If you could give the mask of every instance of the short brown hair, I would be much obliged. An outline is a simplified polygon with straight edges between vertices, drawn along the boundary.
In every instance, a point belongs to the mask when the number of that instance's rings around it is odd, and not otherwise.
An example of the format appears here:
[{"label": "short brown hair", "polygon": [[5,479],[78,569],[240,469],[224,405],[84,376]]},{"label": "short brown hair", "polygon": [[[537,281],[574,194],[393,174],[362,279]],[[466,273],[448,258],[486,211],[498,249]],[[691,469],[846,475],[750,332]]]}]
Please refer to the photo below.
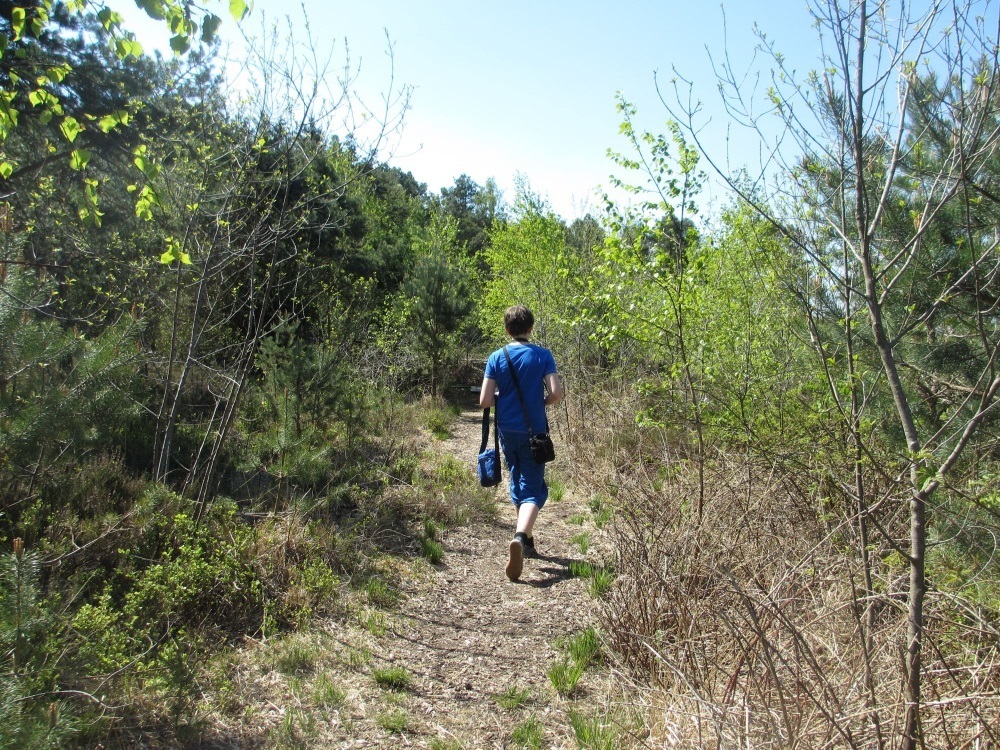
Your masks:
[{"label": "short brown hair", "polygon": [[516,305],[507,309],[504,316],[505,329],[510,336],[515,337],[528,335],[533,328],[534,324],[534,319],[533,315],[529,309],[522,305]]}]

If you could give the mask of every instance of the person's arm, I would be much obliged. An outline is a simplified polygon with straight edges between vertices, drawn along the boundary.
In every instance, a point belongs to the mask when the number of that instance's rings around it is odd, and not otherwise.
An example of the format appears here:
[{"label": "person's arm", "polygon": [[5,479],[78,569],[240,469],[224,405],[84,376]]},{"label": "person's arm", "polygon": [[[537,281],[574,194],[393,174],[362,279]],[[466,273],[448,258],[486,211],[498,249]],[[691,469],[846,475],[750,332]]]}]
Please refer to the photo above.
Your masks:
[{"label": "person's arm", "polygon": [[479,403],[482,408],[489,408],[495,405],[496,400],[495,396],[496,386],[496,381],[488,377],[484,377],[480,393]]},{"label": "person's arm", "polygon": [[562,400],[563,394],[562,388],[556,372],[545,376],[545,383],[548,393],[545,398],[544,402],[546,406],[555,404]]}]

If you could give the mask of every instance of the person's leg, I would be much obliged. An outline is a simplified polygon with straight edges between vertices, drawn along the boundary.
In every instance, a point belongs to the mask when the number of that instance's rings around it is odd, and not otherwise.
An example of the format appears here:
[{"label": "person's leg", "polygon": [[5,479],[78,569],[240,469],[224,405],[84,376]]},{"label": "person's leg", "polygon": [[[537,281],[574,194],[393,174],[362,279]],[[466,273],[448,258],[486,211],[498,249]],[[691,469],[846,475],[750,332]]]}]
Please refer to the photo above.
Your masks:
[{"label": "person's leg", "polygon": [[518,509],[518,514],[516,530],[517,533],[523,533],[525,537],[532,537],[532,530],[540,509],[537,504],[529,502],[523,502]]},{"label": "person's leg", "polygon": [[541,509],[547,500],[548,488],[544,479],[545,466],[535,462],[530,450],[530,444],[527,435],[509,435],[504,442],[504,449],[511,472],[511,493],[512,501],[518,510],[515,535],[510,544],[510,551],[506,572],[509,579],[517,580],[523,568],[523,560],[526,549],[529,555],[534,555],[534,543],[532,537],[533,528]]},{"label": "person's leg", "polygon": [[509,546],[509,556],[505,571],[508,578],[513,581],[518,579],[523,569],[524,545],[526,535],[522,528],[522,512],[528,521],[528,530],[533,525],[537,510],[532,512],[530,504],[525,502],[531,485],[530,478],[525,478],[525,470],[531,471],[534,462],[531,456],[527,435],[514,434],[502,435],[503,452],[510,472],[510,490],[511,500],[517,510],[518,520],[515,534]]}]

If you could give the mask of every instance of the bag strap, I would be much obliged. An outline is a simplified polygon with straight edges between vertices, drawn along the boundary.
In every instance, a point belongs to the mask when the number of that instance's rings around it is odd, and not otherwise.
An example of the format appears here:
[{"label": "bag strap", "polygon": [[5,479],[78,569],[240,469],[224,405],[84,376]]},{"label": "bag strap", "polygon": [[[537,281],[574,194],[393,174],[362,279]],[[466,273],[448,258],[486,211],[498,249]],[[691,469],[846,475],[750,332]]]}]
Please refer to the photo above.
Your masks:
[{"label": "bag strap", "polygon": [[[482,440],[479,452],[481,454],[486,450],[489,440],[490,418],[490,408],[483,409],[482,428]],[[498,427],[497,420],[494,420],[494,449],[499,455],[498,436]]]},{"label": "bag strap", "polygon": [[510,371],[517,392],[528,431],[529,438],[533,436],[533,432],[531,426],[530,419],[523,395],[512,360],[509,354],[506,344],[503,349]]}]

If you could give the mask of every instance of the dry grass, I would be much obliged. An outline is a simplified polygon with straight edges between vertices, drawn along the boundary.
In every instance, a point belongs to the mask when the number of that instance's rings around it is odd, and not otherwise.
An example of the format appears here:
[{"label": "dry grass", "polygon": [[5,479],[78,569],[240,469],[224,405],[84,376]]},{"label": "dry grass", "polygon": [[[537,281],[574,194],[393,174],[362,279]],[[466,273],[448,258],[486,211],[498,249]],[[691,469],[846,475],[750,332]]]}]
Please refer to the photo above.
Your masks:
[{"label": "dry grass", "polygon": [[[671,437],[633,429],[615,437],[616,445],[592,445],[588,458],[578,463],[594,468],[594,476],[577,478],[613,497],[613,520],[608,530],[618,579],[602,603],[601,623],[618,664],[643,692],[654,746],[786,748],[881,748],[897,746],[903,709],[901,654],[906,636],[906,568],[883,537],[870,547],[872,591],[866,593],[856,519],[845,500],[809,472],[752,457],[717,455],[706,468],[703,512],[698,518],[699,479],[693,462],[668,451]],[[1000,732],[1000,635],[995,612],[935,589],[926,602],[923,731],[927,748],[998,747]],[[873,516],[892,538],[906,540],[905,503],[871,477],[872,494],[884,498]],[[607,481],[593,480],[607,470]]]}]

